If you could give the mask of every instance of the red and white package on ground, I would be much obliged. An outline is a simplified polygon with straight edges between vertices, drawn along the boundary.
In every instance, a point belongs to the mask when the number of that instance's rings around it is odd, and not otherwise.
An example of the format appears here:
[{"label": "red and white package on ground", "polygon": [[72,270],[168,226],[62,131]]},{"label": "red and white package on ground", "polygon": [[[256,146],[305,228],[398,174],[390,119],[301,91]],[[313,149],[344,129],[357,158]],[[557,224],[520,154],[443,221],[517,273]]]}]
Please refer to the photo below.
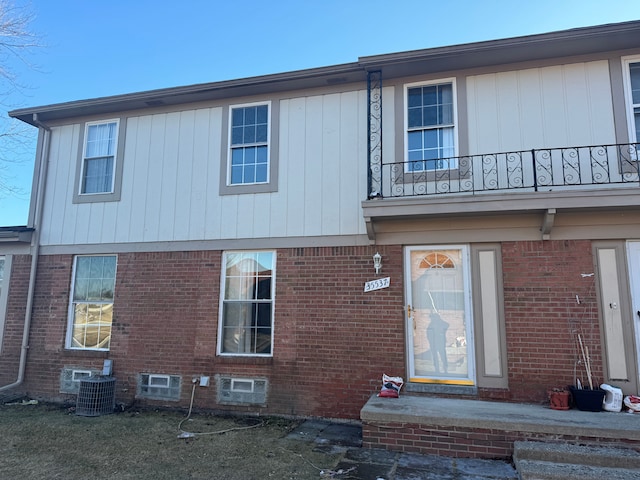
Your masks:
[{"label": "red and white package on ground", "polygon": [[625,407],[626,407],[628,412],[635,413],[640,412],[640,397],[631,395],[625,397],[623,402]]},{"label": "red and white package on ground", "polygon": [[382,379],[382,387],[380,392],[377,396],[381,397],[394,398],[398,398],[400,390],[403,385],[403,379],[400,377],[393,377],[383,374]]}]

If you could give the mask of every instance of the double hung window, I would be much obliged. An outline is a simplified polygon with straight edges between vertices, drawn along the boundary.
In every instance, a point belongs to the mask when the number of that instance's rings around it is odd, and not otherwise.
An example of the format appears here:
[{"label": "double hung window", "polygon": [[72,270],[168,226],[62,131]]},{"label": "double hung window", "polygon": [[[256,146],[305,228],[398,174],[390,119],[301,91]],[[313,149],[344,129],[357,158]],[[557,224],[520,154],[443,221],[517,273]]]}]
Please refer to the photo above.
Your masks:
[{"label": "double hung window", "polygon": [[275,277],[275,252],[269,251],[259,252],[226,252],[223,257],[223,273],[221,293],[221,310],[219,330],[219,350],[220,354],[268,355],[272,354],[272,335]]},{"label": "double hung window", "polygon": [[114,186],[119,122],[116,120],[97,123],[90,123],[86,125],[81,176],[80,189],[80,195],[114,193]]},{"label": "double hung window", "polygon": [[630,120],[629,130],[631,143],[640,142],[640,58],[637,57],[625,63],[628,69],[627,94],[627,103],[629,108]]},{"label": "double hung window", "polygon": [[228,178],[228,185],[240,185],[263,184],[269,182],[269,170],[270,154],[269,150],[270,120],[270,105],[267,103],[230,107],[230,143]]},{"label": "double hung window", "polygon": [[457,168],[455,120],[454,82],[414,85],[407,86],[406,93],[406,125],[407,129],[406,146],[406,171],[428,171]]},{"label": "double hung window", "polygon": [[67,335],[67,348],[76,349],[108,350],[110,346],[116,272],[116,256],[79,256],[75,258],[69,310],[69,323]]}]

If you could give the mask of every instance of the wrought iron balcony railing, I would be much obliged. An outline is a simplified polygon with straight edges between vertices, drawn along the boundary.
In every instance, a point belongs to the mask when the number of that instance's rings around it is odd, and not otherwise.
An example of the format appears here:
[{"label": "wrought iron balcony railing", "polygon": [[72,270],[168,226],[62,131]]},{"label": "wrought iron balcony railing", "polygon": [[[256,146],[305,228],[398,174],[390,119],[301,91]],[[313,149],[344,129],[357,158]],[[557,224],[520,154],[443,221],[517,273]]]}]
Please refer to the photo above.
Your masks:
[{"label": "wrought iron balcony railing", "polygon": [[372,165],[369,188],[370,198],[381,197],[400,197],[445,194],[472,194],[516,190],[532,192],[606,186],[640,184],[640,143],[531,150],[456,157]]}]

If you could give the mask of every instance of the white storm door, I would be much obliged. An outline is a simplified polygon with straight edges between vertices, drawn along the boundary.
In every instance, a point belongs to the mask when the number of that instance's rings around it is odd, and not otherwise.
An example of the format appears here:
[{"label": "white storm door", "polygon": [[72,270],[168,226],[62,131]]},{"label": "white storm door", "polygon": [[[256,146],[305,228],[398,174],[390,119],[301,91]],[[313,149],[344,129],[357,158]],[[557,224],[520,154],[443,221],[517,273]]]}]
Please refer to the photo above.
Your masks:
[{"label": "white storm door", "polygon": [[473,326],[471,302],[469,250],[468,246],[455,245],[451,246],[405,247],[405,293],[407,301],[406,315],[407,344],[409,368],[409,381],[414,382],[465,385],[475,385],[475,368],[473,348]]},{"label": "white storm door", "polygon": [[[633,327],[635,334],[635,342],[636,352],[640,353],[640,246],[640,242],[635,241],[633,242],[628,242],[627,247],[630,280]],[[638,363],[639,362],[637,370],[639,374],[638,382],[640,382],[640,354],[636,355]]]}]

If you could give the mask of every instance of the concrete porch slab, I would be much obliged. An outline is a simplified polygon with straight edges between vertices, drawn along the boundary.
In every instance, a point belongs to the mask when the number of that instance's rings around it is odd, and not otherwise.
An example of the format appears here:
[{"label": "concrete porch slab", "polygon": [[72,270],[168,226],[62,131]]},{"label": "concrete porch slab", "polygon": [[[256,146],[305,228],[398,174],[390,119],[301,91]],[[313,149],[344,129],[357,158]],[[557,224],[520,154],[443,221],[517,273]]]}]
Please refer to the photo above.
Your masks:
[{"label": "concrete porch slab", "polygon": [[401,395],[398,399],[372,396],[361,410],[360,416],[363,424],[363,445],[368,448],[385,448],[393,450],[461,457],[506,458],[513,454],[513,442],[520,440],[542,440],[594,444],[624,445],[640,451],[640,413],[587,412],[576,410],[558,411],[542,405],[536,405],[411,395]]}]

